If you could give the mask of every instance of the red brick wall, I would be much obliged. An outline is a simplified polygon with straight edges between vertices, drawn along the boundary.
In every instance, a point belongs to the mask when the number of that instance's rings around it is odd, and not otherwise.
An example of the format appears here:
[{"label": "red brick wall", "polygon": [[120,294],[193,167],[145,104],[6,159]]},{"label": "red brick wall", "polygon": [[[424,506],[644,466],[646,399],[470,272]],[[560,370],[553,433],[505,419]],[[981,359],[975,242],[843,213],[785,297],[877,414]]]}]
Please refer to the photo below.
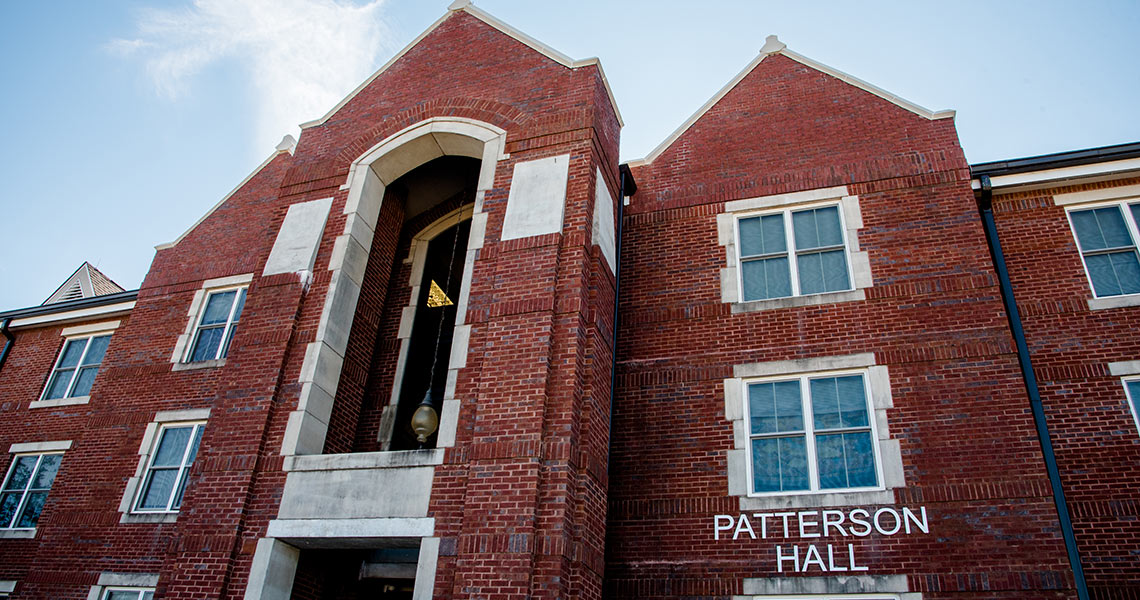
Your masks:
[{"label": "red brick wall", "polygon": [[[3,407],[10,415],[0,426],[0,440],[27,441],[21,423],[34,422],[55,438],[73,439],[34,543],[5,540],[0,545],[0,578],[20,580],[17,598],[84,598],[101,571],[161,573],[158,598],[240,598],[244,594],[255,544],[276,512],[284,479],[279,451],[289,412],[296,408],[299,372],[306,344],[314,340],[329,281],[328,265],[334,238],[343,231],[344,184],[350,162],[371,146],[408,125],[438,115],[478,119],[506,129],[509,160],[501,161],[484,204],[490,218],[486,245],[476,262],[468,322],[473,323],[471,367],[461,377],[460,441],[439,468],[431,510],[443,539],[436,595],[465,599],[496,591],[504,597],[600,597],[605,503],[605,408],[609,373],[592,362],[597,355],[608,361],[608,328],[613,280],[589,242],[595,171],[600,166],[615,190],[618,124],[596,67],[566,68],[464,13],[458,11],[322,125],[305,130],[294,156],[280,154],[175,246],[159,251],[143,284],[131,320],[117,331],[89,406],[29,414],[25,403],[38,393],[59,345],[58,336],[17,347],[0,377]],[[120,524],[118,507],[128,478],[134,474],[143,432],[158,410],[210,407],[211,413],[176,524]],[[170,356],[187,323],[190,301],[205,279],[254,273],[243,315],[224,366],[172,372]],[[500,244],[498,240],[513,167],[516,161],[569,153],[572,163],[564,234]],[[310,282],[293,275],[259,276],[289,204],[331,196],[334,200]],[[362,375],[391,342],[382,323],[362,323],[361,332],[353,331],[353,358],[328,441],[329,450],[372,449],[355,441],[374,433],[375,413],[368,410]],[[375,269],[392,267],[395,238],[380,233]],[[301,569],[302,588],[319,585]],[[519,386],[524,370],[538,378]]]},{"label": "red brick wall", "polygon": [[1094,598],[1133,598],[1140,594],[1140,472],[1140,439],[1120,377],[1109,374],[1107,363],[1140,359],[1140,306],[1092,311],[1087,305],[1092,293],[1064,207],[1054,205],[1053,194],[1140,184],[1136,179],[997,195],[994,199],[994,213],[1046,413],[1090,591]]},{"label": "red brick wall", "polygon": [[[633,170],[639,187],[625,218],[618,394],[614,422],[607,556],[606,598],[726,597],[743,593],[742,579],[777,575],[771,540],[713,540],[713,515],[741,513],[738,498],[728,495],[726,452],[733,448],[732,424],[725,419],[723,379],[733,377],[732,365],[869,352],[889,370],[894,408],[887,410],[891,437],[900,439],[906,487],[896,491],[899,506],[926,506],[931,518],[930,536],[857,538],[855,551],[866,558],[872,575],[903,574],[923,598],[1068,598],[1070,578],[1044,471],[986,243],[952,120],[929,120],[782,56],[769,56],[653,162]],[[874,281],[865,300],[733,314],[720,299],[720,269],[727,266],[724,246],[718,246],[716,217],[726,201],[840,185],[858,195],[864,226],[858,237],[859,249],[868,252]]]}]

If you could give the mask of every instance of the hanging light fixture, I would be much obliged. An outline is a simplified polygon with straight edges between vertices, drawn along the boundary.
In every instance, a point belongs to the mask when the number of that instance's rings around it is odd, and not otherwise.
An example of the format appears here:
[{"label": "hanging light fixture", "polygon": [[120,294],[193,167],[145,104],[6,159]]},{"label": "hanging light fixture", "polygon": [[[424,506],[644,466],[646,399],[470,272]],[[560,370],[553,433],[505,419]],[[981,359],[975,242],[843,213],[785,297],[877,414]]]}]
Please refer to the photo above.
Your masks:
[{"label": "hanging light fixture", "polygon": [[[432,400],[432,387],[434,383],[434,375],[438,361],[439,351],[445,319],[445,315],[441,313],[437,335],[428,382],[428,388],[423,399],[417,407],[412,416],[410,425],[421,447],[426,443],[428,438],[438,430],[439,418]],[[431,282],[427,303],[428,308],[443,308],[454,304],[440,288],[433,278]],[[457,212],[457,216],[453,239],[453,245],[444,289],[450,289],[450,284],[455,261],[462,211],[461,207]]]}]

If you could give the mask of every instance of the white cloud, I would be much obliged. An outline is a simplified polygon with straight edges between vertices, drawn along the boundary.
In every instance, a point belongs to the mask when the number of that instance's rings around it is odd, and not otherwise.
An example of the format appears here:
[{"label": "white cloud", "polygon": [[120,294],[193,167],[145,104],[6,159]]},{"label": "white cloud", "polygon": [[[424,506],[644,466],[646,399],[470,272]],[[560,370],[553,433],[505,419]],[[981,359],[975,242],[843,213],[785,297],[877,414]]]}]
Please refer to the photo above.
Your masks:
[{"label": "white cloud", "polygon": [[221,60],[235,60],[246,73],[256,106],[254,144],[257,153],[276,144],[285,133],[298,134],[297,123],[322,116],[377,68],[379,57],[389,54],[392,37],[380,11],[384,0],[374,0],[362,5],[343,0],[194,0],[193,5],[180,9],[144,11],[138,20],[138,39],[110,41],[108,50],[121,55],[144,56],[147,71],[160,94],[174,99],[190,91],[194,76],[206,67]]}]

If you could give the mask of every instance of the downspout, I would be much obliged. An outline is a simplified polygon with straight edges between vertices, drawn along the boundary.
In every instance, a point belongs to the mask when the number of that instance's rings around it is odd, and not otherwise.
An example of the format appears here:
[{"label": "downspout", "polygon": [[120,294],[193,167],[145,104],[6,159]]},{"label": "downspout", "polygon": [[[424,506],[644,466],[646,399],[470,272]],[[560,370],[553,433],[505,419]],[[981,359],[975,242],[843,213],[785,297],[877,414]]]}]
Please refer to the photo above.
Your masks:
[{"label": "downspout", "polygon": [[0,368],[2,368],[5,362],[11,348],[15,341],[15,337],[9,329],[10,324],[12,319],[10,317],[5,319],[0,325],[0,332],[6,339],[5,343],[2,350],[0,350]]},{"label": "downspout", "polygon": [[611,390],[609,402],[609,417],[607,441],[607,490],[609,473],[612,462],[612,455],[613,441],[612,437],[614,410],[617,384],[616,379],[616,373],[618,358],[618,335],[620,319],[620,270],[621,260],[623,223],[625,199],[627,195],[631,196],[636,193],[637,189],[636,183],[627,164],[620,164],[619,169],[619,193],[615,241],[614,290],[614,308],[612,320],[612,330]]},{"label": "downspout", "polygon": [[1067,553],[1074,577],[1074,582],[1079,600],[1088,600],[1089,596],[1078,549],[1066,501],[1050,435],[1022,324],[997,231],[992,208],[992,184],[988,175],[981,175],[978,205],[984,226],[987,240],[1000,285],[1002,297],[1010,327],[1016,345],[1018,357],[1047,471]]}]

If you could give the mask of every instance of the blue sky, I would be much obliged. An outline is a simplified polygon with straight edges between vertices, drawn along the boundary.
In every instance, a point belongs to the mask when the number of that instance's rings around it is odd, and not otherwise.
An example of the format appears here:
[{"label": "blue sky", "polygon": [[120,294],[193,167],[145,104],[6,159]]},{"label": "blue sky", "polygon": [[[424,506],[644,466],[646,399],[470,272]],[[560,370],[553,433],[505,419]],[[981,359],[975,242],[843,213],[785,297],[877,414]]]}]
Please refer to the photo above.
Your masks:
[{"label": "blue sky", "polygon": [[[168,0],[159,2],[61,0],[49,2],[0,2],[0,110],[6,121],[0,141],[0,241],[0,310],[39,304],[85,259],[129,290],[139,286],[153,256],[154,245],[175,239],[267,157],[285,133],[297,134],[296,124],[318,117],[446,11],[449,0]],[[927,108],[957,110],[956,122],[967,158],[974,163],[1140,140],[1140,121],[1134,113],[1140,87],[1135,61],[1140,54],[1140,2],[933,2],[601,1],[476,0],[477,6],[573,58],[600,57],[624,117],[622,160],[643,157],[751,60],[772,32],[793,50],[865,80]]]}]

